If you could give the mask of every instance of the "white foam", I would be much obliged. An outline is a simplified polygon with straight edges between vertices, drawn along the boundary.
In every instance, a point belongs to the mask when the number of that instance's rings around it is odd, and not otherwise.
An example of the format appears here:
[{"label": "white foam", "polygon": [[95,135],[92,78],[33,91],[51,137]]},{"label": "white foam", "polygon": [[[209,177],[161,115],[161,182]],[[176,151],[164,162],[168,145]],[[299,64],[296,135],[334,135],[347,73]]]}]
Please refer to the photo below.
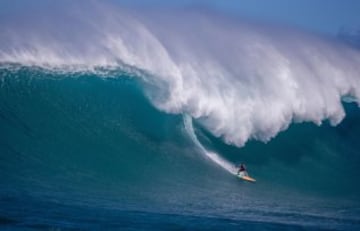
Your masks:
[{"label": "white foam", "polygon": [[[337,42],[299,31],[270,26],[241,22],[210,13],[176,11],[169,13],[162,11],[152,13],[123,11],[104,5],[98,5],[75,14],[53,15],[44,23],[32,16],[30,21],[19,23],[21,14],[14,24],[11,20],[2,22],[2,33],[0,37],[0,62],[11,62],[48,67],[80,66],[89,68],[127,66],[148,72],[152,78],[147,80],[158,86],[158,91],[149,93],[149,97],[157,108],[170,113],[187,113],[198,120],[215,135],[221,137],[228,143],[241,146],[249,139],[257,139],[267,141],[286,128],[293,122],[311,121],[317,124],[328,118],[334,126],[343,119],[345,114],[341,102],[342,96],[349,96],[359,103],[360,91],[360,53]],[[58,26],[57,21],[65,22]]]},{"label": "white foam", "polygon": [[197,137],[194,130],[193,125],[192,119],[189,115],[185,115],[183,116],[184,122],[184,127],[189,136],[196,146],[201,152],[203,154],[210,160],[227,171],[235,175],[237,171],[236,167],[228,161],[223,158],[218,154],[216,152],[207,150],[200,142]]}]

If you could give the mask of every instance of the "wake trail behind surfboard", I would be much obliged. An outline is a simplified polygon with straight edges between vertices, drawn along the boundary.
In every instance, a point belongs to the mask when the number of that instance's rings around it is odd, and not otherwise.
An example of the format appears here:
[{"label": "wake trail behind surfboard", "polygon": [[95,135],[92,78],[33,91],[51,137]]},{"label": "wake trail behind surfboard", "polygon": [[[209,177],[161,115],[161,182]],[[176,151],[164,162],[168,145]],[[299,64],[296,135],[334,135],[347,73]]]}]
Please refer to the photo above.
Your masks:
[{"label": "wake trail behind surfboard", "polygon": [[203,154],[210,160],[230,173],[234,175],[238,174],[237,173],[237,170],[235,166],[227,160],[223,159],[220,155],[215,152],[206,150],[206,148],[201,144],[196,135],[193,127],[192,118],[188,115],[184,115],[183,120],[184,118],[184,126],[186,131],[196,146],[201,152]]}]

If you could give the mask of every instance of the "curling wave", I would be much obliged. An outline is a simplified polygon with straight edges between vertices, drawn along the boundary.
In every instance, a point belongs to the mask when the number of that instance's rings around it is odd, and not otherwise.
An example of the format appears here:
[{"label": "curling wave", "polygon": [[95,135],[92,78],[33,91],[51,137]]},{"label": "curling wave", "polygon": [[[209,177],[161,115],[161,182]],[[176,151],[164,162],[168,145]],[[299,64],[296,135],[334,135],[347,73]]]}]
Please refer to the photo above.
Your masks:
[{"label": "curling wave", "polygon": [[214,135],[223,139],[227,143],[242,147],[249,139],[268,141],[281,131],[287,129],[292,122],[310,121],[319,125],[327,119],[335,126],[346,116],[341,102],[344,97],[358,103],[360,94],[360,53],[334,40],[292,29],[254,23],[227,18],[212,12],[185,11],[165,12],[144,12],[120,9],[98,3],[93,3],[80,11],[75,6],[72,10],[59,8],[50,20],[42,21],[46,14],[32,15],[30,20],[17,20],[16,24],[9,18],[3,22],[0,40],[0,62],[39,66],[44,68],[57,69],[97,71],[102,68],[113,69],[120,69],[141,77],[146,84],[146,91],[149,98],[156,107],[168,113],[187,114],[194,118]]}]

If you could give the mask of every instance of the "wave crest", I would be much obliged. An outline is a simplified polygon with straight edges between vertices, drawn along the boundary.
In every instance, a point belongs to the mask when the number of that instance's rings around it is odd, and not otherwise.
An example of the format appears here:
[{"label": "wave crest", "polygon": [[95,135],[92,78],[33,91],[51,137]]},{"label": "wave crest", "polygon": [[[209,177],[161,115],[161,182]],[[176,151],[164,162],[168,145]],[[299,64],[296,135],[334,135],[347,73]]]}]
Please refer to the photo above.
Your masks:
[{"label": "wave crest", "polygon": [[[318,124],[327,119],[334,125],[338,124],[345,115],[341,98],[350,96],[358,102],[360,95],[360,53],[335,41],[292,29],[252,23],[229,18],[212,12],[185,11],[163,12],[147,12],[119,9],[98,3],[94,3],[85,10],[59,10],[51,18],[44,14],[19,23],[19,18],[16,25],[9,19],[2,22],[4,30],[0,39],[0,62],[9,62],[46,67],[69,67],[89,69],[96,67],[118,67],[147,72],[144,80],[157,88],[147,88],[147,95],[158,108],[170,113],[186,113],[199,120],[201,124],[217,136],[222,138],[228,143],[242,147],[249,138],[267,141],[286,128],[293,122],[311,121]],[[42,22],[43,17],[47,19],[46,23]]]}]

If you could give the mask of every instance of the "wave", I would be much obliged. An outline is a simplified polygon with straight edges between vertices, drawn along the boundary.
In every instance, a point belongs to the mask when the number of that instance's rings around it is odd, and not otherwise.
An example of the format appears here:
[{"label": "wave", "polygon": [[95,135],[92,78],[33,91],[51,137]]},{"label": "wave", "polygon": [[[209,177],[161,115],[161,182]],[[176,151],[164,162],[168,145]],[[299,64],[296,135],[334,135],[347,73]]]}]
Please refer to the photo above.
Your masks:
[{"label": "wave", "polygon": [[99,3],[92,3],[87,6],[64,6],[52,11],[52,17],[48,18],[47,12],[39,12],[23,16],[15,15],[4,17],[2,24],[3,32],[0,38],[0,62],[34,66],[50,69],[96,72],[100,69],[119,69],[142,78],[147,96],[157,108],[168,113],[190,115],[214,135],[221,138],[227,143],[241,147],[250,139],[268,141],[281,131],[286,130],[290,124],[310,121],[319,125],[325,120],[329,120],[331,124],[338,125],[345,115],[341,99],[346,98],[358,103],[360,94],[360,53],[336,40],[298,30],[271,25],[264,25],[234,18],[229,18],[215,12],[194,10],[166,12],[136,11],[130,9],[117,9],[113,6]]},{"label": "wave", "polygon": [[[273,222],[283,224],[303,224],[299,219],[306,220],[306,224],[322,228],[324,223],[337,227],[357,227],[359,223],[358,215],[360,189],[354,176],[359,175],[358,134],[360,130],[359,111],[355,103],[345,105],[348,115],[340,125],[334,128],[326,124],[320,127],[307,123],[294,125],[266,144],[251,140],[244,148],[227,145],[203,126],[201,122],[186,114],[169,114],[155,108],[147,96],[148,86],[140,76],[130,76],[123,71],[102,70],[100,75],[93,72],[82,72],[56,71],[34,67],[5,65],[0,70],[0,175],[0,210],[4,217],[22,221],[23,217],[40,212],[36,209],[42,204],[45,210],[57,204],[61,213],[67,215],[72,213],[60,208],[77,206],[74,211],[110,209],[109,215],[121,210],[155,214],[177,214],[182,216],[213,217],[240,221]],[[245,162],[251,175],[258,180],[258,184],[246,184],[228,173],[235,174],[234,164]],[[46,219],[52,216],[43,211],[41,218]],[[26,211],[17,209],[26,206]]]},{"label": "wave", "polygon": [[[112,72],[112,78],[106,78],[89,72],[76,74],[52,72],[31,67],[4,68],[0,70],[1,88],[0,94],[1,156],[3,161],[0,169],[4,175],[10,175],[12,181],[34,184],[43,187],[50,182],[63,182],[70,187],[80,184],[87,188],[86,184],[110,182],[114,184],[113,179],[122,179],[115,182],[122,187],[157,184],[162,185],[163,180],[173,179],[188,185],[200,181],[211,182],[215,180],[228,182],[228,176],[223,170],[232,174],[236,173],[235,165],[242,161],[248,165],[250,173],[261,180],[261,188],[273,185],[305,191],[309,190],[319,194],[354,195],[360,190],[353,181],[353,176],[358,174],[357,135],[360,130],[359,111],[354,103],[346,105],[348,116],[344,122],[335,128],[326,123],[320,128],[307,123],[292,125],[288,131],[282,133],[275,139],[266,144],[252,141],[241,149],[226,144],[204,127],[200,121],[192,119],[189,114],[179,115],[166,114],[154,108],[145,93],[143,82],[122,72]],[[29,181],[27,175],[33,176],[38,182]],[[152,183],[148,183],[148,175],[153,176]],[[16,166],[20,166],[21,171],[16,171]],[[336,179],[338,187],[333,187]],[[78,177],[72,180],[74,173]]]},{"label": "wave", "polygon": [[[145,216],[152,215],[150,223],[156,221],[159,214],[172,214],[192,220],[207,218],[225,219],[224,223],[246,221],[263,223],[297,225],[328,229],[356,229],[359,225],[359,201],[360,189],[357,179],[360,163],[358,135],[360,131],[359,101],[360,91],[360,53],[338,40],[290,28],[251,22],[205,10],[150,11],[119,8],[102,3],[92,2],[86,6],[76,3],[65,2],[45,11],[30,12],[1,16],[0,21],[0,181],[0,212],[5,223],[38,219],[59,221],[61,212],[65,218],[75,212],[74,223],[89,222],[87,215],[76,221],[85,209],[90,215],[97,211],[110,219],[120,209],[127,217],[128,211],[140,211]],[[257,179],[258,184],[247,184],[232,176],[236,171],[234,165],[245,162],[251,175]],[[47,212],[58,206],[55,218]]]}]

